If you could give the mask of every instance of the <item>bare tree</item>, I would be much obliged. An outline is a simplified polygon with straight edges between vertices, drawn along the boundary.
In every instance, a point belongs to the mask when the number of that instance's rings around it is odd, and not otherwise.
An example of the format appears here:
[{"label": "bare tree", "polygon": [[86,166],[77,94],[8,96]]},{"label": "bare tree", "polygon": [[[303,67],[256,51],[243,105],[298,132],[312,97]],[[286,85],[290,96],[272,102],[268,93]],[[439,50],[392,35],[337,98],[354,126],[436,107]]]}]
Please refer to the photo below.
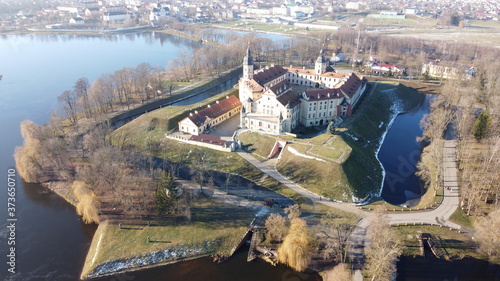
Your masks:
[{"label": "bare tree", "polygon": [[284,209],[285,213],[286,213],[288,218],[290,221],[294,219],[295,218],[299,218],[301,214],[300,207],[299,205],[295,204],[293,205],[288,207]]},{"label": "bare tree", "polygon": [[78,117],[77,118],[78,111],[77,102],[78,98],[77,94],[73,91],[65,90],[62,94],[58,96],[58,100],[61,107],[66,116],[70,121],[72,125],[76,124]]},{"label": "bare tree", "polygon": [[325,245],[326,243],[325,250],[328,256],[332,256],[340,263],[346,263],[348,260],[349,245],[348,240],[351,234],[354,230],[356,226],[350,219],[346,218],[339,217],[333,213],[330,212],[323,216],[318,227],[318,231],[317,233],[319,237],[324,237]]},{"label": "bare tree", "polygon": [[380,206],[375,212],[370,224],[369,234],[370,242],[366,250],[366,255],[367,261],[365,265],[366,272],[371,278],[371,280],[391,280],[396,272],[396,262],[402,253],[403,246],[402,242],[395,231],[391,228],[385,215],[383,206]]},{"label": "bare tree", "polygon": [[288,230],[287,223],[286,219],[282,216],[281,215],[276,213],[273,213],[266,219],[265,224],[266,228],[267,228],[270,239],[271,239],[280,243],[281,243],[283,239],[286,235]]},{"label": "bare tree", "polygon": [[487,256],[490,261],[495,263],[499,261],[500,259],[500,209],[497,209],[489,214],[487,217],[479,218],[476,221],[474,225],[477,231],[475,232],[476,241],[480,244],[479,251],[483,253]]},{"label": "bare tree", "polygon": [[79,78],[75,83],[73,87],[73,91],[75,92],[76,96],[81,104],[86,117],[89,118],[92,116],[90,100],[88,91],[90,86],[89,82],[87,78]]}]

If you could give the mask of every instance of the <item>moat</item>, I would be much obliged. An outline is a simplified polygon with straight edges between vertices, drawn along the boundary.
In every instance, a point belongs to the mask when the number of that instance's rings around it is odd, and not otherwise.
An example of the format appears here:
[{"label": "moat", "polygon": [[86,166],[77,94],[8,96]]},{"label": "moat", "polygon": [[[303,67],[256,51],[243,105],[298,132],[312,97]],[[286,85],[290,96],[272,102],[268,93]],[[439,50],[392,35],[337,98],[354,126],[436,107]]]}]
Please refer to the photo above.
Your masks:
[{"label": "moat", "polygon": [[[165,34],[140,33],[132,34],[97,36],[45,35],[4,36],[0,38],[0,60],[10,67],[0,70],[3,76],[0,86],[2,117],[6,134],[2,134],[0,156],[4,161],[0,164],[2,172],[14,166],[12,156],[15,146],[21,145],[22,140],[19,131],[19,124],[22,120],[29,119],[41,124],[47,121],[51,110],[57,108],[57,96],[72,85],[79,77],[87,77],[91,82],[102,74],[111,72],[126,66],[133,66],[143,62],[163,66],[178,55],[181,50],[198,48],[199,44]],[[96,226],[83,224],[72,205],[53,193],[36,184],[25,184],[17,177],[17,196],[19,224],[17,228],[19,272],[13,280],[77,280]],[[167,276],[174,279],[205,280],[261,280],[265,277],[271,280],[319,280],[316,274],[299,274],[283,266],[274,267],[263,262],[245,263],[244,254],[239,253],[224,264],[214,264],[209,257],[163,267],[102,279],[103,280],[162,280]],[[415,138],[421,134],[419,122],[424,113],[428,113],[428,98],[417,110],[397,117],[383,144],[379,155],[388,175],[403,176],[405,189],[399,187],[389,188],[392,192],[383,192],[381,197],[393,204],[402,204],[410,200],[418,199],[420,192],[420,182],[411,172],[420,153],[420,145]],[[3,223],[0,237],[5,238],[7,234]],[[1,253],[5,260],[5,255],[3,247]]]}]

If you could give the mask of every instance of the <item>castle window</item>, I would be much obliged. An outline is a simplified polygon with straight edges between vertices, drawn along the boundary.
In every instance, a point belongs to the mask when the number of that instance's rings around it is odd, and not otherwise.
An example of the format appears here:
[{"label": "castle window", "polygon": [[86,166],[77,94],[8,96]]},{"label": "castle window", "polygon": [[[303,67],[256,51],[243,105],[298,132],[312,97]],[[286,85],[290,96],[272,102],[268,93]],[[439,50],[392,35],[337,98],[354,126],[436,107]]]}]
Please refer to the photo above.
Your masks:
[{"label": "castle window", "polygon": [[262,127],[262,122],[259,122],[259,127]]}]

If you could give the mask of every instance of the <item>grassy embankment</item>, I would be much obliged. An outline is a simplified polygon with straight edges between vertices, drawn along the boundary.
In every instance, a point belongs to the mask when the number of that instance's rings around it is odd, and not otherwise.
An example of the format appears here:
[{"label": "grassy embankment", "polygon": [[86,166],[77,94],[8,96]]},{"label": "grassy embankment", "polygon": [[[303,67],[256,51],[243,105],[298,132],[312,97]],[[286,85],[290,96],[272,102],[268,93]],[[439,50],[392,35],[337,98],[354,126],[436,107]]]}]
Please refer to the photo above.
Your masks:
[{"label": "grassy embankment", "polygon": [[187,221],[181,218],[167,218],[152,220],[150,226],[144,221],[133,224],[123,224],[121,229],[118,222],[111,222],[107,221],[100,224],[94,236],[82,273],[82,277],[112,272],[104,270],[105,266],[112,268],[112,264],[126,263],[132,259],[147,259],[148,254],[163,251],[177,252],[177,256],[171,256],[167,255],[148,264],[134,267],[155,266],[185,260],[192,259],[217,253],[228,254],[246,231],[249,224],[254,217],[255,211],[247,208],[220,202],[214,199],[206,198],[193,201],[191,221]]},{"label": "grassy embankment", "polygon": [[416,256],[420,255],[420,246],[417,237],[417,233],[421,232],[424,233],[431,233],[438,252],[442,258],[449,260],[455,260],[460,259],[466,256],[471,256],[480,259],[484,258],[477,253],[475,244],[470,236],[458,232],[445,227],[423,225],[425,226],[400,226],[394,227],[399,233],[401,238],[404,242],[405,247],[404,250],[403,255],[408,256]]},{"label": "grassy embankment", "polygon": [[[290,141],[289,147],[294,148],[297,152],[324,160],[309,159],[295,155],[286,148],[276,168],[287,177],[314,192],[334,199],[351,201],[353,196],[359,198],[377,194],[382,182],[382,168],[376,157],[376,153],[382,136],[387,129],[395,113],[391,108],[394,104],[398,104],[398,112],[405,112],[416,108],[423,100],[424,96],[412,89],[396,83],[380,82],[372,93],[368,93],[353,116],[346,119],[337,130],[335,136],[327,133],[301,139],[294,139],[288,136],[279,136]],[[261,136],[253,134],[242,135],[242,142],[255,154],[266,158],[270,150],[269,144],[274,142],[269,140],[270,136]],[[371,88],[375,87],[375,83],[371,83]]]},{"label": "grassy embankment", "polygon": [[207,104],[213,103],[217,100],[224,99],[226,95],[238,94],[238,90],[230,90],[195,104],[186,106],[171,106],[156,110],[143,115],[118,129],[112,134],[112,138],[115,143],[124,142],[138,151],[149,154],[147,146],[148,142],[155,141],[162,143],[162,147],[166,148],[162,154],[156,156],[164,157],[172,161],[190,165],[195,157],[205,154],[205,165],[211,169],[219,171],[237,174],[288,197],[292,199],[303,207],[304,212],[312,212],[314,207],[310,200],[287,188],[272,178],[267,176],[234,153],[212,150],[181,142],[165,138],[164,133],[177,127],[177,122],[188,116],[189,112],[206,107]]},{"label": "grassy embankment", "polygon": [[[152,223],[162,226],[130,226],[137,229],[119,229],[118,222],[107,222],[99,226],[91,246],[82,275],[87,275],[96,270],[97,266],[111,260],[121,259],[125,260],[142,255],[149,252],[169,249],[173,250],[180,245],[191,246],[195,248],[207,241],[212,241],[213,247],[204,248],[190,258],[200,257],[216,253],[227,253],[236,243],[256,213],[242,207],[232,207],[220,202],[198,202],[192,209],[192,218],[191,223],[173,221]],[[238,174],[286,196],[301,204],[304,215],[312,214],[315,210],[314,205],[310,199],[303,197],[271,178],[265,175],[236,154],[208,149],[164,138],[165,132],[175,127],[178,121],[185,117],[190,111],[201,108],[235,92],[231,90],[198,103],[188,106],[172,106],[149,112],[130,122],[112,133],[111,138],[114,143],[125,143],[136,150],[148,154],[148,139],[160,142],[165,149],[159,156],[188,165],[194,164],[191,161],[203,154],[206,166],[214,170]],[[165,240],[173,243],[147,243],[147,236],[156,241]],[[160,263],[176,262],[174,258]]]}]

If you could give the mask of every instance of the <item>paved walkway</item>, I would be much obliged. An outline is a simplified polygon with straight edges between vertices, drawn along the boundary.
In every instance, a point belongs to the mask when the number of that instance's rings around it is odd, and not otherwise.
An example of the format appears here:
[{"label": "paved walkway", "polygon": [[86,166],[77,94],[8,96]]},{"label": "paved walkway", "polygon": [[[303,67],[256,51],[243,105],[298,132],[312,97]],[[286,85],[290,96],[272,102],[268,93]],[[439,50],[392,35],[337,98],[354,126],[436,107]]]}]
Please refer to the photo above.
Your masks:
[{"label": "paved walkway", "polygon": [[444,146],[443,157],[444,193],[442,203],[435,209],[425,212],[413,212],[393,214],[388,215],[391,224],[410,223],[426,223],[439,224],[457,229],[461,228],[459,225],[449,221],[449,217],[454,213],[457,208],[459,203],[457,175],[456,160],[456,141],[452,140],[445,140]]},{"label": "paved walkway", "polygon": [[[277,171],[275,167],[270,167],[254,158],[251,154],[239,150],[237,154],[262,171],[298,193],[311,199],[314,204],[319,203],[356,214],[361,217],[361,219],[350,237],[350,254],[354,272],[353,277],[354,281],[362,281],[363,277],[361,272],[364,259],[364,248],[369,243],[367,233],[367,229],[370,224],[371,213],[361,210],[353,205],[340,202],[320,200],[320,196],[304,188],[283,176]],[[430,211],[397,213],[395,214],[387,214],[390,224],[395,224],[414,223],[439,224],[457,229],[462,228],[458,225],[448,220],[458,206],[458,190],[456,160],[456,141],[452,140],[445,140],[443,155],[444,183],[444,197],[442,202],[437,208]]]}]

